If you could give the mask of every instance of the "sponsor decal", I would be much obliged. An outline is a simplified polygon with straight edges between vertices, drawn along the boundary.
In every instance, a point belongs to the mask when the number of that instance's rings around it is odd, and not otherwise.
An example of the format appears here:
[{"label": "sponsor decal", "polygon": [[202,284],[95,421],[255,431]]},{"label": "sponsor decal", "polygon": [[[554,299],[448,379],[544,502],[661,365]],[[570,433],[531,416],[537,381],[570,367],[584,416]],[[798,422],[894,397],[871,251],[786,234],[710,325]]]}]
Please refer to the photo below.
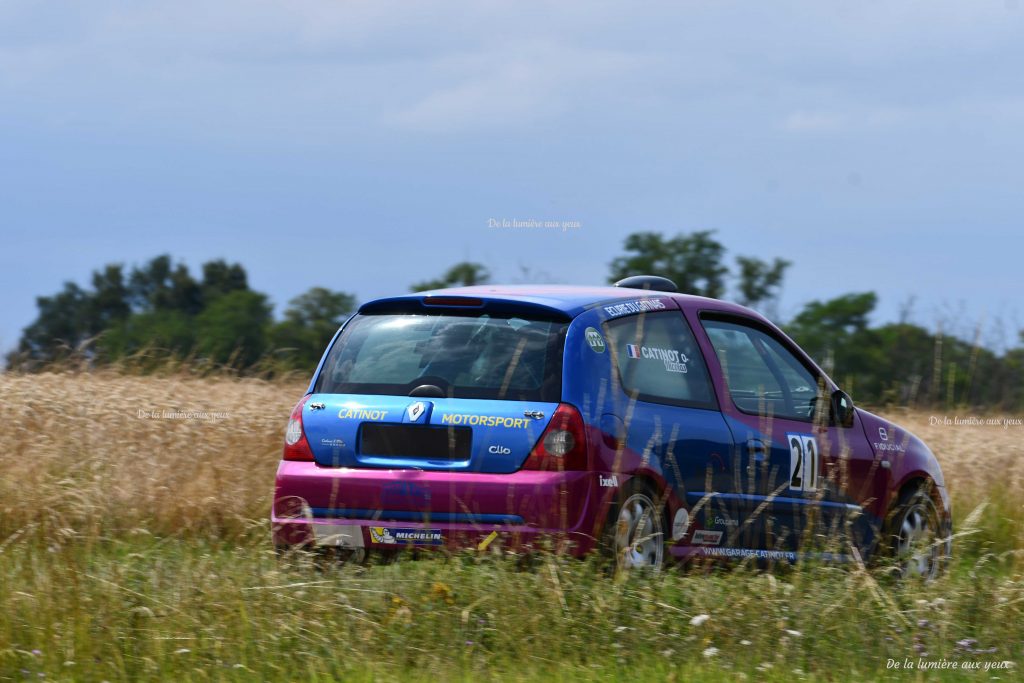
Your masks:
[{"label": "sponsor decal", "polygon": [[641,359],[661,360],[667,372],[687,373],[688,369],[687,365],[688,361],[688,357],[677,350],[657,347],[640,346],[631,344],[626,346],[627,354],[628,358]]},{"label": "sponsor decal", "polygon": [[654,298],[652,299],[639,299],[616,304],[602,307],[606,314],[612,318],[630,314],[661,310],[666,308],[665,303],[660,299]]},{"label": "sponsor decal", "polygon": [[610,488],[619,486],[617,475],[613,475],[607,478],[599,474],[599,483],[600,487]]},{"label": "sponsor decal", "polygon": [[525,418],[520,418],[486,415],[481,415],[459,414],[444,414],[441,419],[441,424],[450,425],[485,426],[491,427],[496,426],[501,426],[509,428],[524,428],[531,422]]},{"label": "sponsor decal", "polygon": [[786,437],[790,453],[790,476],[789,489],[812,492],[816,490],[819,473],[819,451],[815,437],[811,434],[787,433]]},{"label": "sponsor decal", "polygon": [[444,542],[443,530],[435,529],[398,528],[390,527],[369,527],[371,539],[374,543],[393,545],[401,544],[438,545]]},{"label": "sponsor decal", "polygon": [[684,508],[680,508],[675,514],[673,521],[672,532],[672,540],[677,541],[684,537],[688,529],[689,523],[689,512]]},{"label": "sponsor decal", "polygon": [[501,455],[507,455],[511,454],[511,450],[507,447],[498,445],[493,445],[488,448],[488,453],[492,454]]},{"label": "sponsor decal", "polygon": [[889,437],[889,431],[884,427],[879,427],[878,430],[880,442],[873,442],[872,444],[876,451],[885,452],[899,452],[901,453],[906,451],[906,444],[902,443],[890,442]]},{"label": "sponsor decal", "polygon": [[414,403],[407,407],[406,411],[406,415],[411,422],[414,422],[423,415],[426,409],[426,404],[421,401]]},{"label": "sponsor decal", "polygon": [[708,516],[708,524],[719,526],[735,526],[739,523],[735,519],[724,515],[714,515],[714,517]]},{"label": "sponsor decal", "polygon": [[691,545],[710,546],[716,546],[720,544],[724,533],[721,531],[699,529],[694,531],[691,541]]},{"label": "sponsor decal", "polygon": [[769,550],[741,548],[703,547],[700,552],[706,556],[737,558],[748,558],[779,560],[796,561],[797,557],[797,553],[793,551]]},{"label": "sponsor decal", "polygon": [[585,330],[585,339],[592,350],[597,353],[604,353],[606,346],[604,339],[598,330],[592,327],[587,327]]},{"label": "sponsor decal", "polygon": [[380,421],[386,418],[389,411],[385,410],[346,408],[342,408],[337,415],[341,419],[348,419],[367,420]]},{"label": "sponsor decal", "polygon": [[336,448],[342,448],[347,447],[345,443],[342,439],[338,438],[323,438],[319,441],[321,445],[324,446]]}]

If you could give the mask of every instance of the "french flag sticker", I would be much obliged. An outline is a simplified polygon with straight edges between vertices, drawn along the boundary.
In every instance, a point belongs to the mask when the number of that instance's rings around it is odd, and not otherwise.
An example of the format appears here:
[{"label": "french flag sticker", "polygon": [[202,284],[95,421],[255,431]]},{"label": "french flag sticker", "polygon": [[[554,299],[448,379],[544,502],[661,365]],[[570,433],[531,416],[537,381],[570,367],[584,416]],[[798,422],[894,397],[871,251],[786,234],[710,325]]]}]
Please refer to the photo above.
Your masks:
[{"label": "french flag sticker", "polygon": [[640,350],[638,345],[630,344],[626,346],[627,352],[628,357],[633,358],[641,358]]}]

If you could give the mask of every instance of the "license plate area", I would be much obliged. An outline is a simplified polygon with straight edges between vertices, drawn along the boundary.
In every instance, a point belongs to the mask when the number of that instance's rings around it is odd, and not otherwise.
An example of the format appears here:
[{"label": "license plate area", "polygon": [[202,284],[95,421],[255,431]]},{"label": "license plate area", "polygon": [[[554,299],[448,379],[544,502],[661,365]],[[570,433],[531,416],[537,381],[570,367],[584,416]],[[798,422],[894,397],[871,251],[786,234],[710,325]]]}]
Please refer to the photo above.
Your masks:
[{"label": "license plate area", "polygon": [[435,427],[416,425],[373,423],[365,423],[360,426],[359,449],[360,454],[366,456],[404,458],[420,458],[435,461],[468,461],[471,455],[472,429],[468,427]]}]

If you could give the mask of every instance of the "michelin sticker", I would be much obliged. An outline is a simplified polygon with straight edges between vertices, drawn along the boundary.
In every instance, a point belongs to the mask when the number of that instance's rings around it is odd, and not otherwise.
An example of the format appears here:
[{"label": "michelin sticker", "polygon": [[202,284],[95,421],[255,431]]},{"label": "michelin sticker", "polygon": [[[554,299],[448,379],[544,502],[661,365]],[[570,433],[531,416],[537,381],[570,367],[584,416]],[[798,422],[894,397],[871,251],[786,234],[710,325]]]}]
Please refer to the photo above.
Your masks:
[{"label": "michelin sticker", "polygon": [[585,330],[585,337],[588,344],[593,351],[597,353],[604,353],[606,346],[605,342],[599,331],[592,327],[587,327]]},{"label": "michelin sticker", "polygon": [[370,527],[370,536],[373,543],[392,545],[406,544],[429,545],[440,545],[444,542],[443,532],[437,529],[396,528],[390,527]]},{"label": "michelin sticker", "polygon": [[687,369],[688,357],[677,350],[628,344],[626,347],[628,357],[634,359],[646,359],[661,360],[664,364],[666,372],[687,373]]},{"label": "michelin sticker", "polygon": [[651,299],[639,299],[616,304],[602,307],[609,317],[613,318],[631,314],[651,311],[664,310],[666,307],[662,299],[656,298]]}]

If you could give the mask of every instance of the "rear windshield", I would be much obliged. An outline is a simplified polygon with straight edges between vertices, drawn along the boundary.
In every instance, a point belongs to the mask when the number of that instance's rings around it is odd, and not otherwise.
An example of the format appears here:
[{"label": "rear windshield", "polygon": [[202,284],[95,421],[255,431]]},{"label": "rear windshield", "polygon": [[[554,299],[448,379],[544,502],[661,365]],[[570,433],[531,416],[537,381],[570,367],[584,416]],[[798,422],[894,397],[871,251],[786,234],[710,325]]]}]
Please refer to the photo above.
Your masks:
[{"label": "rear windshield", "polygon": [[339,393],[405,395],[422,384],[437,385],[448,397],[558,402],[561,394],[562,349],[568,323],[512,317],[418,314],[363,314],[351,320],[329,354],[315,388],[318,393]]}]

